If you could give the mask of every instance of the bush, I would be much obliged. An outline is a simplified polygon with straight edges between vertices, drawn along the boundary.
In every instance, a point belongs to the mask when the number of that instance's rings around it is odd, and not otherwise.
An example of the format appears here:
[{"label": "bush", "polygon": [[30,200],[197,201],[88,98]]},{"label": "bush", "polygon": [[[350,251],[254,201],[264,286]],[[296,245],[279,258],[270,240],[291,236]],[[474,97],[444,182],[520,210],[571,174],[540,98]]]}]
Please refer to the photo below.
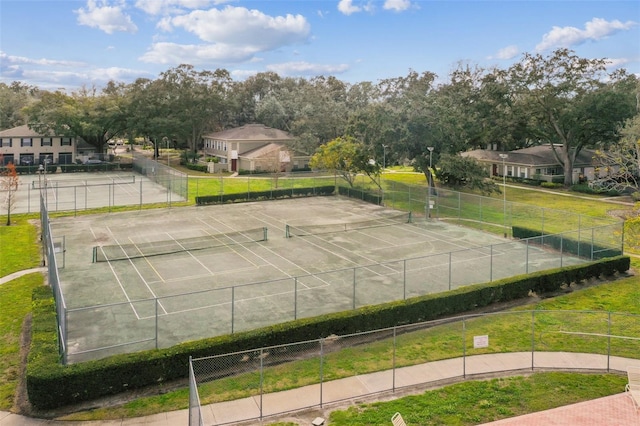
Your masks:
[{"label": "bush", "polygon": [[496,281],[489,283],[466,286],[449,292],[434,294],[347,311],[287,322],[259,329],[185,343],[168,348],[114,356],[101,360],[63,366],[59,363],[55,307],[50,286],[35,289],[33,299],[32,348],[29,354],[26,379],[29,401],[38,409],[51,409],[137,389],[167,381],[187,378],[189,356],[200,357],[234,353],[257,348],[326,337],[332,334],[349,334],[432,320],[501,302],[527,297],[531,290],[539,294],[560,289],[564,285],[598,276],[626,272],[630,266],[630,258],[625,255],[589,263],[565,267]]},{"label": "bush", "polygon": [[335,186],[324,186],[320,187],[312,187],[285,189],[276,189],[268,191],[258,191],[226,194],[196,197],[196,205],[202,205],[217,204],[231,202],[238,202],[262,200],[296,197],[318,196],[327,195],[332,195],[335,190]]},{"label": "bush", "polygon": [[592,187],[587,184],[579,184],[571,186],[571,191],[582,193],[591,194],[602,194],[610,196],[616,196],[620,195],[618,191],[612,189],[610,190],[605,190]]},{"label": "bush", "polygon": [[556,189],[561,188],[564,186],[562,183],[552,182],[542,182],[540,186],[544,188],[552,189]]}]

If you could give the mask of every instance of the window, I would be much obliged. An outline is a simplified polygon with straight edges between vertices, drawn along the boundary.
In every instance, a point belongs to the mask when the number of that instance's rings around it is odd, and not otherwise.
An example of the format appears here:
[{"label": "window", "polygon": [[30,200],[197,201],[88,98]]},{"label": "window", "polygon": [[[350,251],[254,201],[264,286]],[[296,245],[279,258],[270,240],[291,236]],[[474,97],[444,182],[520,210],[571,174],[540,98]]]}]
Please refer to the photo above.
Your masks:
[{"label": "window", "polygon": [[51,153],[40,153],[39,158],[39,164],[52,164],[53,162],[53,154]]},{"label": "window", "polygon": [[52,146],[52,138],[50,137],[45,137],[41,138],[41,146]]},{"label": "window", "polygon": [[11,147],[12,145],[12,139],[10,138],[1,138],[0,141],[0,147]]},{"label": "window", "polygon": [[32,145],[32,139],[30,138],[22,138],[21,141],[21,147],[31,147]]},{"label": "window", "polygon": [[70,146],[72,145],[71,138],[69,137],[62,137],[61,142],[61,146]]},{"label": "window", "polygon": [[6,165],[10,163],[14,163],[14,155],[12,154],[4,154],[2,157],[2,162],[0,162],[0,165]]},{"label": "window", "polygon": [[20,154],[20,165],[32,165],[34,162],[34,154]]},{"label": "window", "polygon": [[61,164],[72,164],[73,162],[73,157],[72,159],[73,154],[70,152],[60,152],[58,156],[58,162]]}]

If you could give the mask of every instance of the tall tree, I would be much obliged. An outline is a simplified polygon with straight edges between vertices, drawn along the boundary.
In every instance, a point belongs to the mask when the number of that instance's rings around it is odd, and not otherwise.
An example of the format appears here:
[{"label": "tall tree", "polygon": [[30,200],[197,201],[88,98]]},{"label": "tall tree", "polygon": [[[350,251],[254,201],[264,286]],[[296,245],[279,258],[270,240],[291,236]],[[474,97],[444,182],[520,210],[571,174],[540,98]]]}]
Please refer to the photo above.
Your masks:
[{"label": "tall tree", "polygon": [[557,159],[564,169],[565,175],[564,185],[571,185],[573,177],[573,166],[575,159],[583,148],[612,142],[617,129],[622,122],[633,115],[635,93],[625,93],[620,87],[628,86],[630,78],[622,73],[606,75],[606,60],[580,58],[568,49],[558,49],[549,56],[525,54],[523,60],[509,68],[509,82],[514,93],[526,99],[529,113],[534,121],[531,133],[540,141],[550,144]]},{"label": "tall tree", "polygon": [[11,128],[26,124],[26,118],[23,113],[23,108],[33,103],[39,98],[40,92],[36,87],[26,85],[15,81],[8,85],[4,83],[0,83],[0,130]]},{"label": "tall tree", "polygon": [[366,174],[373,182],[379,185],[377,178],[380,172],[380,165],[370,159],[366,146],[349,135],[344,137],[339,137],[320,146],[310,160],[309,166],[315,169],[329,170],[339,175],[348,183],[350,187],[353,187],[357,174],[361,172]]},{"label": "tall tree", "polygon": [[106,143],[111,139],[125,133],[127,127],[124,86],[120,84],[111,82],[104,89],[102,95],[98,95],[97,90],[84,88],[70,96],[59,91],[53,92],[45,92],[40,101],[24,109],[28,119],[28,124],[30,128],[39,133],[44,134],[52,133],[61,136],[79,137],[96,148],[97,152],[104,152]]},{"label": "tall tree", "polygon": [[187,142],[190,149],[194,152],[198,149],[203,134],[207,131],[219,130],[221,121],[225,107],[225,102],[231,81],[228,71],[221,69],[213,71],[196,71],[193,66],[183,64],[160,74],[159,88],[162,92],[163,108],[175,125],[174,132],[179,139]]},{"label": "tall tree", "polygon": [[462,188],[479,191],[484,194],[489,194],[493,192],[500,192],[499,188],[489,177],[487,170],[474,159],[469,157],[465,157],[458,155],[453,155],[445,154],[440,157],[439,167],[435,172],[437,177],[442,184],[458,189]]}]

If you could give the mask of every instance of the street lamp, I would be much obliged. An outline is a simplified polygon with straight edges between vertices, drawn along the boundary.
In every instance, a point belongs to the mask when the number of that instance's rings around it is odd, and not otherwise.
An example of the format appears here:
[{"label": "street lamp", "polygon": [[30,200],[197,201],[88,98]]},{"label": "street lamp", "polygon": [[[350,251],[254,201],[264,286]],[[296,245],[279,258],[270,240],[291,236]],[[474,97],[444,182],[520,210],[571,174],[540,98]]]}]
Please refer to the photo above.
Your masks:
[{"label": "street lamp", "polygon": [[434,147],[427,147],[427,148],[429,152],[429,167],[431,170],[432,166],[432,154],[434,150]]},{"label": "street lamp", "polygon": [[388,146],[384,144],[382,144],[383,150],[383,170],[386,169],[386,149]]},{"label": "street lamp", "polygon": [[502,160],[503,187],[503,221],[504,237],[506,238],[507,236],[506,219],[506,176],[505,161],[507,157],[508,159],[508,154],[502,153],[498,155]]}]

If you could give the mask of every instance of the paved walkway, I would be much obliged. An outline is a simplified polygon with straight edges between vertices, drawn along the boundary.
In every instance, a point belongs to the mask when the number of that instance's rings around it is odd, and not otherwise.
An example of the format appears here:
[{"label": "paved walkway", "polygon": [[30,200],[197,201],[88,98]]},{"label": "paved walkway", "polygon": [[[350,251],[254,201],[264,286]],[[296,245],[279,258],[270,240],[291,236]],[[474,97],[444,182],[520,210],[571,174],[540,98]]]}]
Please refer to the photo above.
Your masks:
[{"label": "paved walkway", "polygon": [[[317,417],[327,418],[331,411],[348,407],[360,402],[395,398],[410,394],[405,390],[394,393],[380,393],[389,388],[393,380],[391,370],[356,376],[325,383],[276,393],[202,406],[204,425],[243,423],[248,424],[259,424],[261,406],[265,425],[277,419],[308,425]],[[395,384],[397,388],[407,386],[413,389],[413,393],[422,393],[427,386],[420,384],[426,382],[441,385],[462,380],[463,371],[469,377],[490,377],[527,372],[531,369],[532,357],[530,352],[481,355],[439,361],[396,369]],[[625,395],[622,388],[620,394],[555,409],[490,423],[495,426],[566,425],[631,426],[640,424],[640,410],[636,410],[630,398]],[[70,422],[34,419],[0,411],[0,426],[58,425],[123,426],[144,425],[167,426],[188,425],[188,410],[179,410],[145,417],[112,421]],[[535,352],[533,363],[536,369],[586,370],[607,369],[607,357],[603,355],[576,353]],[[623,372],[631,365],[640,367],[640,360],[613,357],[609,358],[609,369]],[[320,394],[323,401],[323,408],[319,407]],[[291,412],[286,416],[274,414]],[[299,407],[317,407],[305,410]]]},{"label": "paved walkway", "polygon": [[47,273],[47,268],[45,267],[39,267],[37,268],[19,271],[0,278],[0,285],[1,285],[18,278],[25,275],[37,272]]}]

